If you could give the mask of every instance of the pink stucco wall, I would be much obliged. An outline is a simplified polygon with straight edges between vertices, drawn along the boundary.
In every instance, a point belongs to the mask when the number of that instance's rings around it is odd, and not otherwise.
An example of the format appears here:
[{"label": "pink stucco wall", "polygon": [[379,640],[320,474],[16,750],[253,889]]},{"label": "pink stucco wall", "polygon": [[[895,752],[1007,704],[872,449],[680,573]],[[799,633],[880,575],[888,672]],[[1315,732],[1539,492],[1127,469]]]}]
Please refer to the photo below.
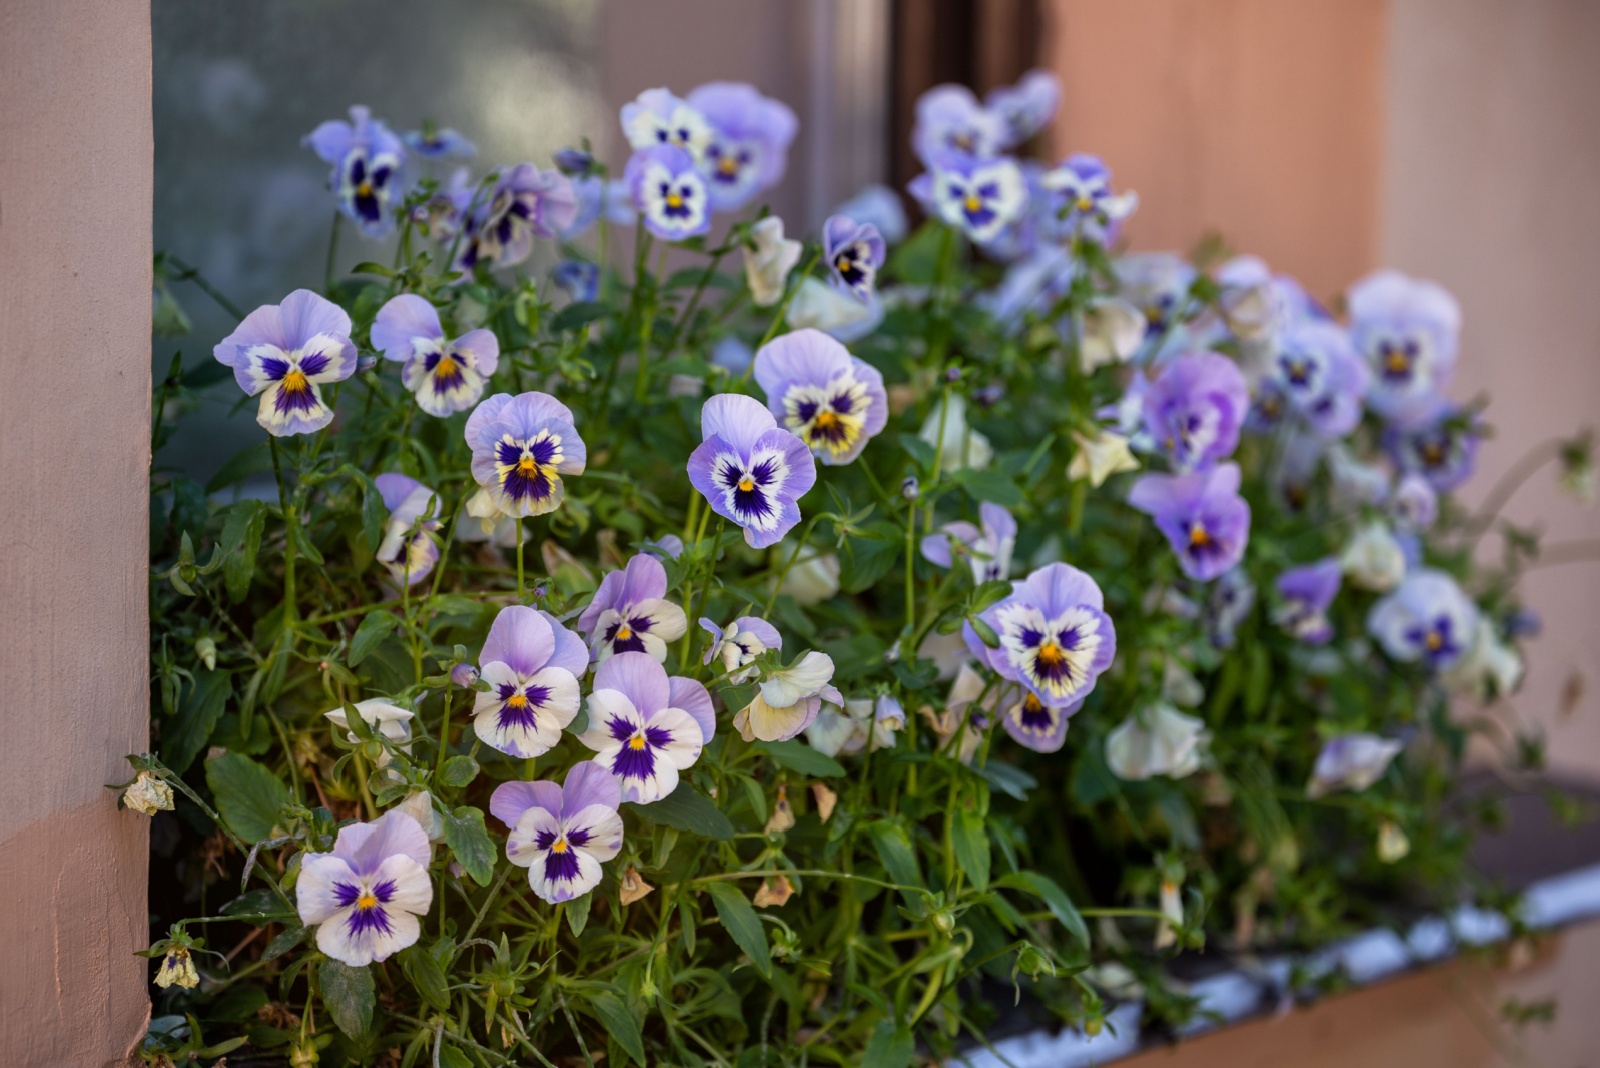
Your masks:
[{"label": "pink stucco wall", "polygon": [[148,0],[8,0],[0,6],[0,670],[0,944],[0,1063],[38,1068],[83,1068],[122,1063],[144,1031],[146,962],[130,954],[145,945],[148,818],[118,810],[103,784],[127,778],[124,755],[145,748],[147,726],[147,497],[152,169],[150,32]]}]

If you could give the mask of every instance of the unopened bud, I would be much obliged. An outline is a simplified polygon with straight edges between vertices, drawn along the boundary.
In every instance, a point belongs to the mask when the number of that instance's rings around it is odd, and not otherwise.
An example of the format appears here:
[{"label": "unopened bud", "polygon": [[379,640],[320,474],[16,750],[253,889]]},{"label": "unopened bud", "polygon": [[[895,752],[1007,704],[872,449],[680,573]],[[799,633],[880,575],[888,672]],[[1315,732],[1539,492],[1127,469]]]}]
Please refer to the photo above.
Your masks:
[{"label": "unopened bud", "polygon": [[195,641],[194,648],[197,656],[208,670],[214,670],[216,665],[216,642],[208,635],[201,637]]},{"label": "unopened bud", "polygon": [[453,684],[463,688],[473,688],[479,679],[479,673],[475,666],[468,663],[458,663],[450,670],[450,677]]},{"label": "unopened bud", "polygon": [[377,367],[379,361],[377,356],[373,354],[362,354],[358,356],[357,368],[357,372],[364,374],[373,370]]},{"label": "unopened bud", "polygon": [[583,149],[569,147],[558,150],[553,157],[557,169],[568,176],[579,176],[587,174],[594,164],[594,159],[591,154]]},{"label": "unopened bud", "polygon": [[900,483],[900,494],[906,501],[916,501],[920,495],[920,484],[918,478],[914,476],[908,476]]}]

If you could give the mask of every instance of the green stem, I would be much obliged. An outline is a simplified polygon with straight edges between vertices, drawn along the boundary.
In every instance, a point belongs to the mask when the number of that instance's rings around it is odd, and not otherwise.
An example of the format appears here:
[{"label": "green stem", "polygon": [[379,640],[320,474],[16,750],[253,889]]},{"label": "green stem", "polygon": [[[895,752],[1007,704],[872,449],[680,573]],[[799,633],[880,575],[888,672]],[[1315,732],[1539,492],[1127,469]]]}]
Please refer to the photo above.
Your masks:
[{"label": "green stem", "polygon": [[517,575],[517,598],[519,603],[523,600],[525,593],[524,556],[525,531],[520,516],[516,521],[517,525],[517,540],[516,553]]},{"label": "green stem", "polygon": [[795,563],[797,558],[806,546],[810,535],[816,523],[820,517],[815,515],[806,525],[794,550],[779,573],[761,613],[763,618],[769,614],[790,571]]},{"label": "green stem", "polygon": [[342,224],[343,213],[336,211],[334,216],[330,234],[325,264],[325,280],[324,293],[331,296],[334,286],[334,278],[339,237]]},{"label": "green stem", "polygon": [[198,269],[167,252],[166,257],[168,261],[179,268],[180,273],[171,277],[175,281],[191,281],[220,307],[234,317],[241,320],[245,317],[245,313],[233,302],[214,287],[209,282]]},{"label": "green stem", "polygon": [[[905,635],[909,638],[915,630],[915,583],[914,574],[915,552],[915,535],[917,511],[914,503],[908,503],[906,510],[905,556]],[[913,654],[914,650],[902,650],[908,654]]]},{"label": "green stem", "polygon": [[[819,247],[814,252],[800,272],[791,276],[787,289],[765,333],[756,347],[757,352],[775,337],[784,321],[788,310],[800,287],[820,261],[823,250]],[[738,381],[742,384],[748,381],[753,370],[754,360]]]},{"label": "green stem", "polygon": [[691,321],[706,288],[728,250],[724,247],[716,249],[705,270],[699,278],[688,302],[665,346],[666,351],[670,353],[674,348],[686,325]]}]

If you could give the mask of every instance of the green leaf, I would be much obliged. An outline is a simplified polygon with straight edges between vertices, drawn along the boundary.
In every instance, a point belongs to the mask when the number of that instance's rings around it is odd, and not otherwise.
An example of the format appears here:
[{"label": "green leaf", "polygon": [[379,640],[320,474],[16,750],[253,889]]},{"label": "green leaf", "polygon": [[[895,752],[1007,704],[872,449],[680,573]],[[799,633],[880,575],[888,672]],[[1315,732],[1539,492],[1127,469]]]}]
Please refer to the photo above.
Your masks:
[{"label": "green leaf", "polygon": [[319,969],[319,982],[323,1001],[334,1021],[345,1034],[353,1038],[363,1035],[370,1026],[375,1000],[375,984],[369,968],[353,968],[332,959],[323,959]]},{"label": "green leaf", "polygon": [[900,434],[900,441],[902,448],[913,457],[924,474],[931,473],[933,469],[936,454],[933,446],[919,436],[912,434]]},{"label": "green leaf", "polygon": [[1012,765],[997,761],[991,760],[978,770],[992,788],[1000,791],[1020,801],[1025,801],[1029,791],[1038,786],[1038,780],[1028,773]]},{"label": "green leaf", "polygon": [[472,806],[460,806],[451,813],[442,813],[446,842],[468,875],[481,886],[487,885],[491,879],[496,858],[495,848],[487,833],[482,811]]},{"label": "green leaf", "polygon": [[227,460],[205,485],[205,493],[209,495],[243,480],[256,473],[271,470],[272,466],[270,452],[264,443],[240,451]]},{"label": "green leaf", "polygon": [[398,623],[398,617],[387,611],[380,609],[369,612],[364,616],[351,641],[347,663],[352,668],[357,666],[393,632]]},{"label": "green leaf", "polygon": [[550,320],[551,332],[556,333],[577,329],[612,314],[613,308],[609,304],[602,302],[580,302],[567,305]]},{"label": "green leaf", "polygon": [[271,836],[280,808],[290,797],[288,787],[266,767],[240,754],[228,753],[205,762],[205,773],[208,786],[215,798],[217,810],[228,827],[247,843],[253,844]]},{"label": "green leaf", "polygon": [[889,1020],[881,1020],[875,1029],[862,1056],[861,1064],[878,1068],[911,1068],[915,1054],[915,1044],[910,1030]]},{"label": "green leaf", "polygon": [[373,479],[364,472],[347,465],[345,469],[360,481],[362,486],[362,499],[361,514],[363,533],[369,551],[376,553],[382,541],[384,528],[388,520],[388,510]]},{"label": "green leaf", "polygon": [[754,747],[766,753],[778,764],[794,772],[813,777],[842,777],[847,773],[845,768],[834,759],[807,745],[796,740],[777,742],[757,742]]},{"label": "green leaf", "polygon": [[893,882],[902,886],[920,888],[924,885],[912,843],[906,831],[900,825],[882,819],[867,827],[880,861]]},{"label": "green leaf", "polygon": [[657,823],[720,841],[732,840],[735,828],[713,801],[682,780],[678,786],[670,795],[648,805],[633,804],[634,810],[642,816]]},{"label": "green leaf", "polygon": [[1022,871],[1008,874],[995,881],[996,886],[1021,890],[1038,898],[1071,935],[1085,946],[1089,946],[1089,933],[1083,919],[1063,889],[1048,877],[1034,871]]},{"label": "green leaf", "polygon": [[261,961],[269,961],[275,959],[292,950],[301,944],[313,928],[297,925],[288,927],[270,940],[262,953]]},{"label": "green leaf", "polygon": [[1004,580],[994,580],[985,583],[974,590],[969,597],[969,611],[976,613],[984,610],[1011,595],[1013,591],[1012,583]]},{"label": "green leaf", "polygon": [[467,1053],[462,1050],[447,1044],[442,1044],[440,1048],[439,1064],[441,1068],[474,1068],[474,1063]]},{"label": "green leaf", "polygon": [[992,470],[979,470],[971,468],[962,468],[949,475],[970,495],[980,501],[990,501],[1011,509],[1018,509],[1027,505],[1027,499],[1019,488],[1009,479]]},{"label": "green leaf", "polygon": [[962,808],[954,813],[951,827],[953,847],[956,859],[972,886],[980,892],[986,891],[989,883],[991,861],[990,844],[983,819],[973,808]]},{"label": "green leaf", "polygon": [[420,945],[414,945],[399,954],[400,963],[406,975],[426,1002],[437,1011],[446,1011],[450,1008],[449,983],[444,970],[436,957]]},{"label": "green leaf", "polygon": [[885,523],[874,523],[869,529],[869,536],[863,537],[851,536],[846,539],[845,551],[842,555],[840,580],[841,586],[847,593],[859,593],[873,586],[892,570],[903,547],[903,532]]},{"label": "green leaf", "polygon": [[719,920],[737,945],[749,958],[762,976],[770,979],[772,972],[770,950],[763,926],[753,907],[743,893],[728,882],[717,881],[707,884],[707,890],[712,898]]},{"label": "green leaf", "polygon": [[563,912],[570,931],[575,938],[581,935],[587,924],[592,907],[594,894],[590,892],[564,903]]},{"label": "green leaf", "polygon": [[603,1024],[608,1034],[617,1042],[632,1061],[642,1067],[646,1065],[641,1032],[637,1022],[622,1001],[615,994],[601,990],[588,995],[589,1005]]},{"label": "green leaf", "polygon": [[289,525],[289,539],[298,554],[306,560],[315,565],[320,566],[325,563],[324,557],[312,541],[305,527],[297,520]]},{"label": "green leaf", "polygon": [[193,686],[172,720],[163,730],[160,751],[164,762],[173,773],[183,774],[210,739],[232,692],[231,673],[220,671],[198,671]]},{"label": "green leaf", "polygon": [[461,788],[469,785],[479,773],[479,765],[472,757],[465,755],[455,755],[446,760],[439,779],[445,785]]},{"label": "green leaf", "polygon": [[247,595],[255,570],[267,514],[266,506],[261,501],[247,500],[237,503],[229,508],[218,547],[226,554],[223,560],[223,573],[225,585],[230,601],[237,604]]}]

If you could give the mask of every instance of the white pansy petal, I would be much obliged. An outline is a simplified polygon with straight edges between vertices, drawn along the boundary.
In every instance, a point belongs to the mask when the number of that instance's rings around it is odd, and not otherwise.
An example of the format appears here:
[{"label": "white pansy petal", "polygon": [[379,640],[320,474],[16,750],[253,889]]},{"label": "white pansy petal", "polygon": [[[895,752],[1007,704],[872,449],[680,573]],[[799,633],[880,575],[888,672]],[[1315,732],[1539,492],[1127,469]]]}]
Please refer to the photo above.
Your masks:
[{"label": "white pansy petal", "polygon": [[300,918],[306,925],[323,923],[342,909],[338,889],[339,885],[353,886],[359,882],[358,878],[342,858],[329,854],[306,854],[302,861],[300,876],[296,884],[297,905]]},{"label": "white pansy petal", "polygon": [[775,708],[792,706],[803,698],[815,694],[831,681],[834,671],[834,663],[827,654],[810,651],[791,667],[778,671],[761,683],[761,693],[767,704]]}]

